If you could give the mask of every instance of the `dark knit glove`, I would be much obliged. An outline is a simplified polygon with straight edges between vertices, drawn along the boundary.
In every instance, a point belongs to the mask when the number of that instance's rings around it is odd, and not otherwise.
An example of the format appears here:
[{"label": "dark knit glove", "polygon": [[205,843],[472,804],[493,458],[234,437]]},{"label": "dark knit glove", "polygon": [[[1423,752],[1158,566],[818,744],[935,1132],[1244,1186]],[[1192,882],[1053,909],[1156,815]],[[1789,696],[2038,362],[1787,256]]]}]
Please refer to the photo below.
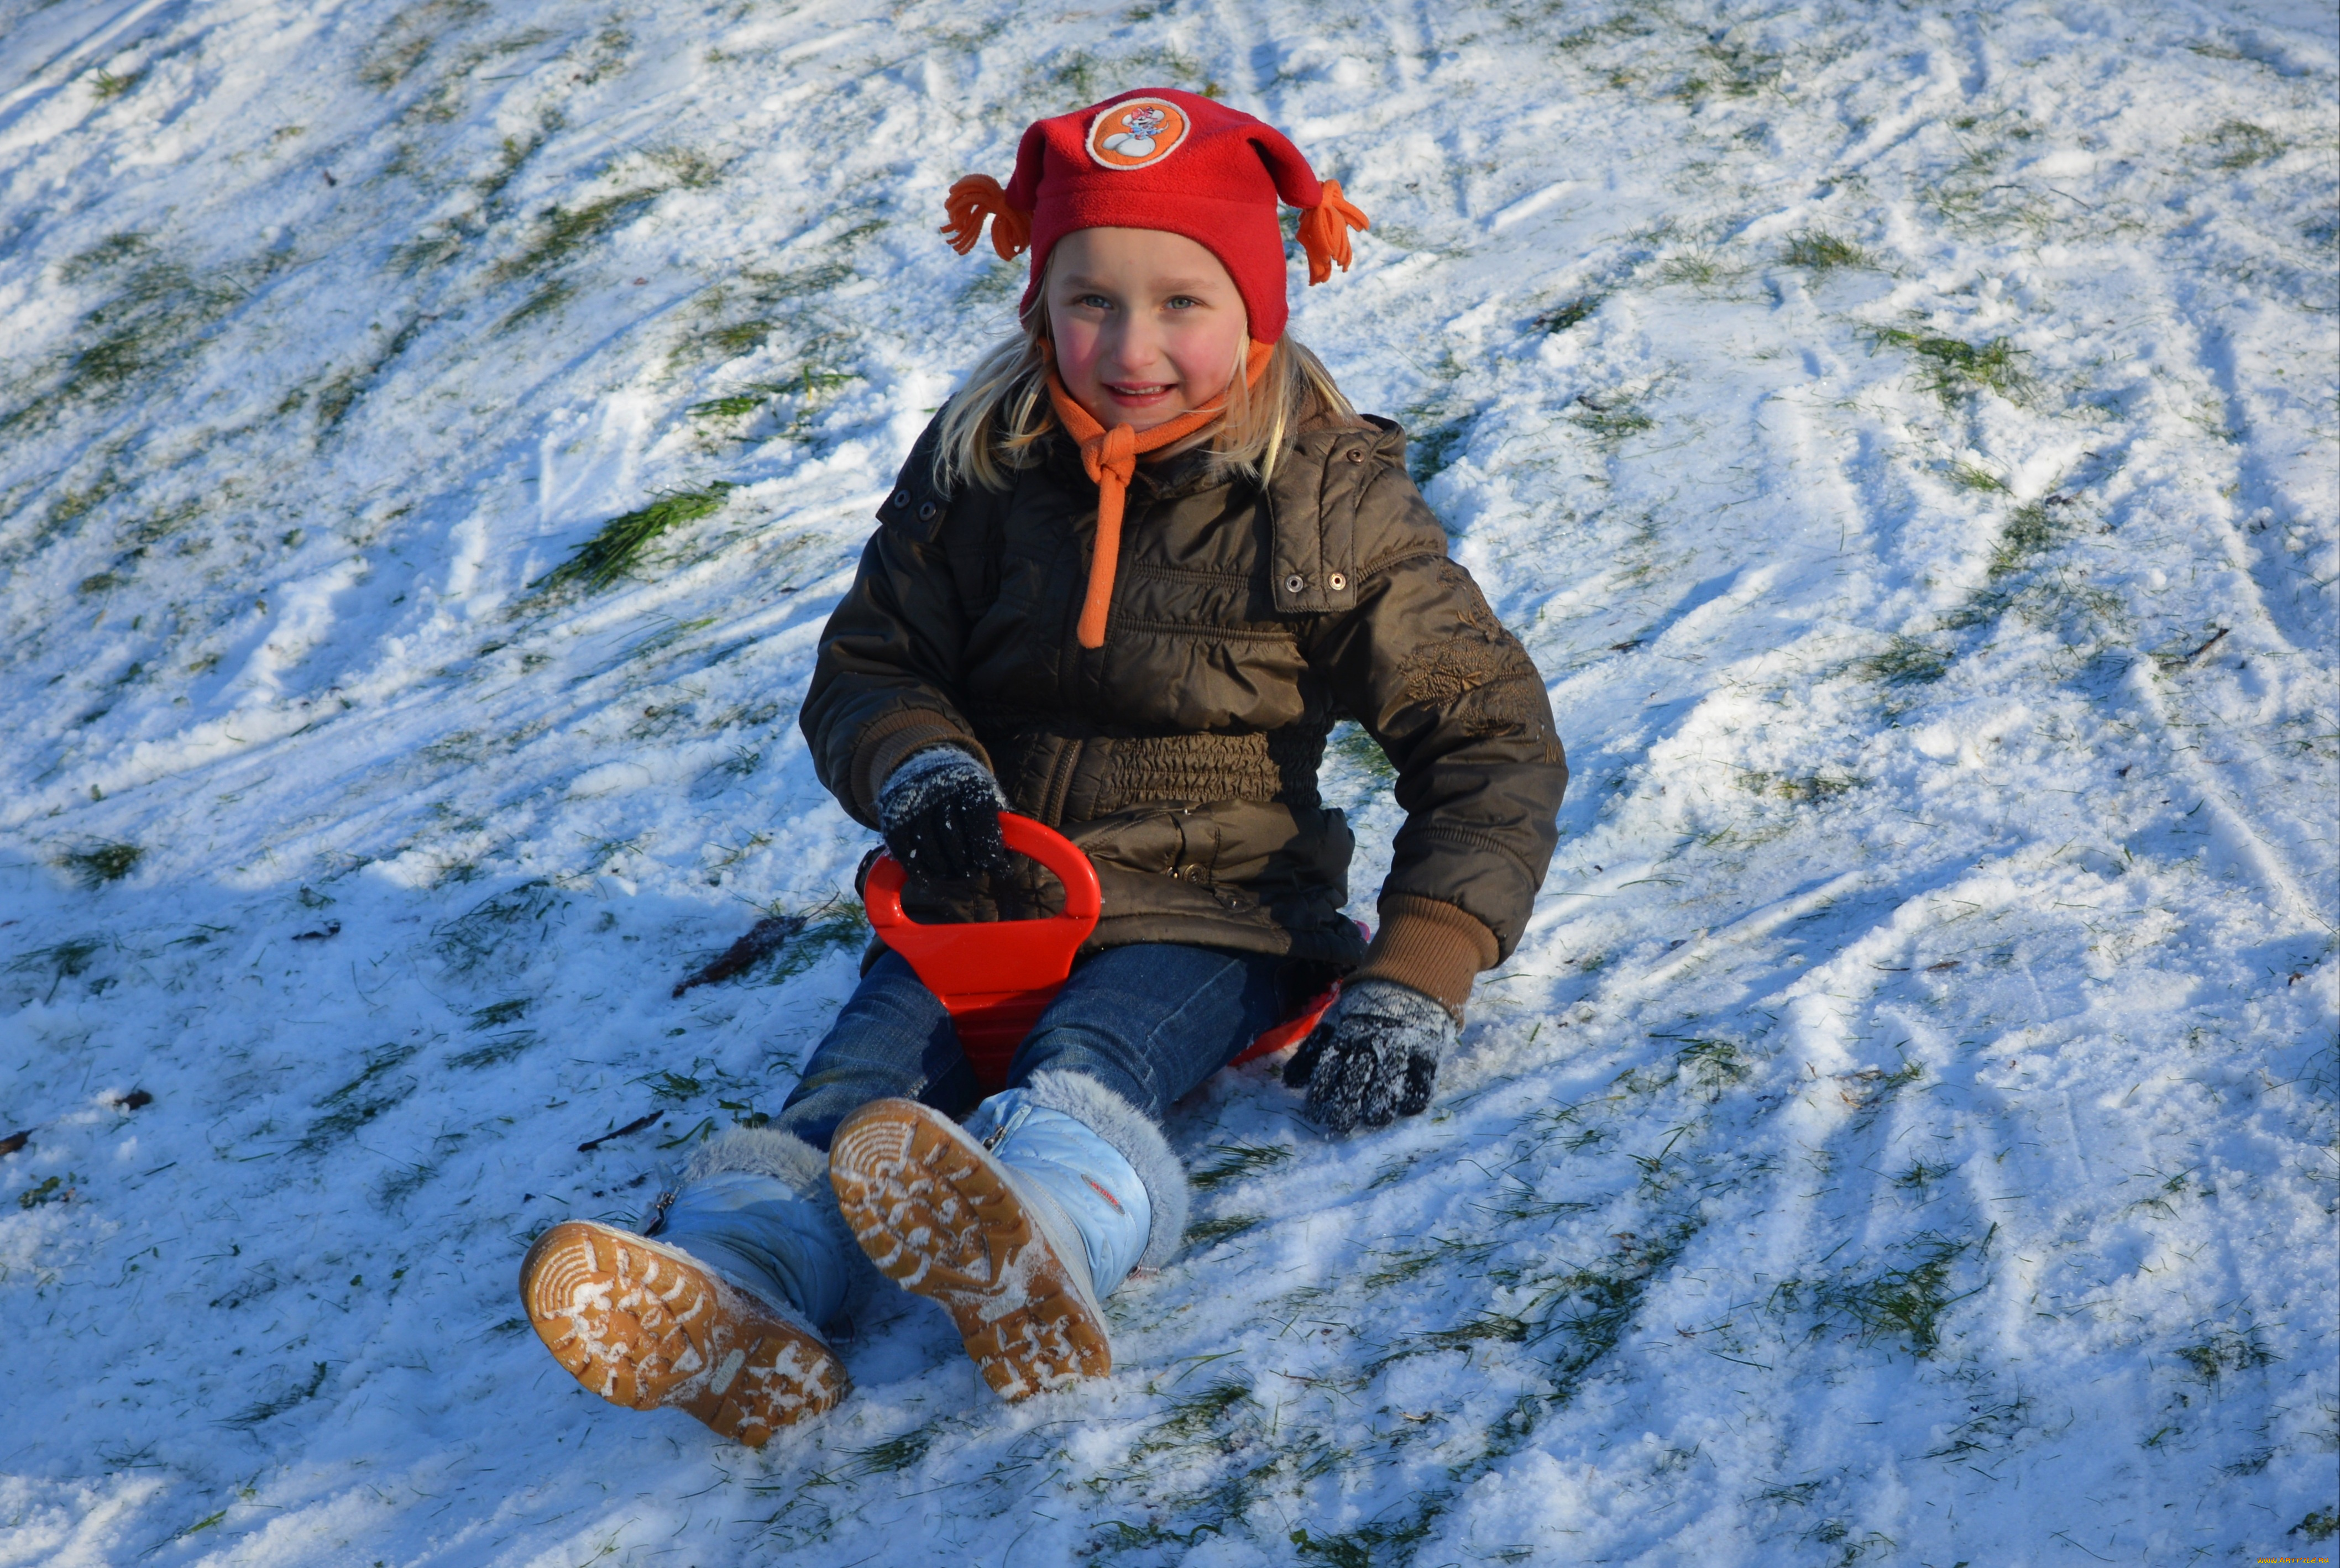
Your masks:
[{"label": "dark knit glove", "polygon": [[982,873],[1004,870],[1008,865],[997,814],[1007,806],[990,771],[966,752],[951,746],[936,746],[917,753],[893,770],[878,796],[880,829],[887,848],[916,881],[966,880]]},{"label": "dark knit glove", "polygon": [[1432,997],[1396,982],[1370,978],[1345,984],[1337,1001],[1285,1066],[1286,1087],[1307,1089],[1306,1112],[1330,1132],[1346,1132],[1357,1126],[1383,1126],[1397,1116],[1417,1115],[1429,1106],[1438,1066],[1457,1037],[1457,1024],[1444,1007]]}]

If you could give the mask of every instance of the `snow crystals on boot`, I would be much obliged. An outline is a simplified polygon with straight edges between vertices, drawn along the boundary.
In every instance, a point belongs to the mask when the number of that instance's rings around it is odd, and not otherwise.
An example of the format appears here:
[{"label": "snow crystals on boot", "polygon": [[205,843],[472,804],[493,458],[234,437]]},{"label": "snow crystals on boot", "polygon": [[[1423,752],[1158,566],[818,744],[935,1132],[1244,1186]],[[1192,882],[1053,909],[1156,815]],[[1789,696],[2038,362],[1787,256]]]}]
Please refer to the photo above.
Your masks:
[{"label": "snow crystals on boot", "polygon": [[679,1407],[726,1437],[759,1448],[775,1431],[831,1408],[850,1390],[846,1370],[817,1332],[789,1313],[736,1288],[679,1250],[598,1222],[571,1220],[554,1226],[534,1244],[521,1265],[521,1287],[529,1320],[555,1358],[589,1390],[615,1404],[636,1409]]}]

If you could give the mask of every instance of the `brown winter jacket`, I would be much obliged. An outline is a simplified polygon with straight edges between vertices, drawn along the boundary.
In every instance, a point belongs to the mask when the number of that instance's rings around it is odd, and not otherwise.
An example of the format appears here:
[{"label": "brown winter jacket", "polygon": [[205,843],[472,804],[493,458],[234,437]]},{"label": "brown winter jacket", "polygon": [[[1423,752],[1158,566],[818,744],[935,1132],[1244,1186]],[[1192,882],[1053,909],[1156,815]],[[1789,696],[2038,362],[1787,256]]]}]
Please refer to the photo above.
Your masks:
[{"label": "brown winter jacket", "polygon": [[[1388,422],[1313,431],[1295,439],[1266,486],[1214,474],[1199,452],[1140,467],[1130,491],[1104,647],[1085,651],[1075,640],[1098,499],[1069,440],[1051,436],[1007,491],[940,490],[932,470],[939,419],[918,441],[884,506],[853,586],[828,620],[800,720],[820,779],[858,820],[875,826],[881,784],[912,753],[941,742],[963,747],[989,763],[1014,808],[1065,832],[1096,863],[1106,901],[1092,947],[1162,941],[1289,955],[1404,983],[1461,1012],[1474,977],[1512,951],[1552,857],[1567,769],[1540,675],[1462,568],[1447,559],[1444,532],[1403,469],[1403,432]],[[1355,718],[1390,756],[1405,819],[1379,900],[1380,928],[1368,950],[1342,913],[1353,839],[1342,812],[1321,804],[1315,781],[1329,728]],[[1016,895],[1004,888],[937,888],[919,918],[988,918]]]}]

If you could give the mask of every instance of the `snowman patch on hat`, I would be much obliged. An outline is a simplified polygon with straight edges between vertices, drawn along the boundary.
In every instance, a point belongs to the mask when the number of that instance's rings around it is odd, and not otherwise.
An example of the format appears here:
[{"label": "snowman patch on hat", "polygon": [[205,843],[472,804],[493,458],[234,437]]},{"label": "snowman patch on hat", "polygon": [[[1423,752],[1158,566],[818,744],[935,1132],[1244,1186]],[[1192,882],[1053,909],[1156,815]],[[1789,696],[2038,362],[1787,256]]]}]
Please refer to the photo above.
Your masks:
[{"label": "snowman patch on hat", "polygon": [[1102,167],[1124,171],[1145,168],[1165,158],[1185,140],[1191,123],[1178,105],[1164,98],[1143,97],[1125,100],[1108,107],[1094,119],[1085,142],[1090,158]]}]

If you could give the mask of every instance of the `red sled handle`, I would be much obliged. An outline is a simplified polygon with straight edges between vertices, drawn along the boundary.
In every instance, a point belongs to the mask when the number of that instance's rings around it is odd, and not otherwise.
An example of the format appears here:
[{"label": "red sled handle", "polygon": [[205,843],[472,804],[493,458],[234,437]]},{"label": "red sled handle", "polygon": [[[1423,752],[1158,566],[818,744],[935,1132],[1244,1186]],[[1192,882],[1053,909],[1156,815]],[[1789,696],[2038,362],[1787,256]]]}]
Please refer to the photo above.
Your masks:
[{"label": "red sled handle", "polygon": [[[999,818],[1005,846],[1053,871],[1066,890],[1063,913],[1040,919],[927,925],[912,920],[901,906],[907,871],[890,854],[879,854],[864,882],[864,900],[872,927],[887,947],[899,953],[945,1007],[985,1094],[1002,1088],[1016,1050],[1068,978],[1074,958],[1094,930],[1102,910],[1102,895],[1095,868],[1079,847],[1034,819],[1003,811]],[[1313,1029],[1340,993],[1337,983],[1302,1005],[1297,1012],[1263,1033],[1234,1060],[1237,1065],[1297,1044]]]},{"label": "red sled handle", "polygon": [[1095,928],[1102,909],[1102,893],[1094,866],[1079,848],[1042,823],[1018,814],[1001,812],[998,819],[1006,849],[1032,858],[1056,875],[1066,889],[1066,908],[1056,917],[1033,919],[928,925],[912,920],[901,907],[907,872],[892,856],[880,854],[865,880],[864,899],[871,925],[887,947],[899,953],[947,1010],[978,1081],[987,1094],[1001,1087],[1015,1051],[1069,975],[1074,958]]}]

